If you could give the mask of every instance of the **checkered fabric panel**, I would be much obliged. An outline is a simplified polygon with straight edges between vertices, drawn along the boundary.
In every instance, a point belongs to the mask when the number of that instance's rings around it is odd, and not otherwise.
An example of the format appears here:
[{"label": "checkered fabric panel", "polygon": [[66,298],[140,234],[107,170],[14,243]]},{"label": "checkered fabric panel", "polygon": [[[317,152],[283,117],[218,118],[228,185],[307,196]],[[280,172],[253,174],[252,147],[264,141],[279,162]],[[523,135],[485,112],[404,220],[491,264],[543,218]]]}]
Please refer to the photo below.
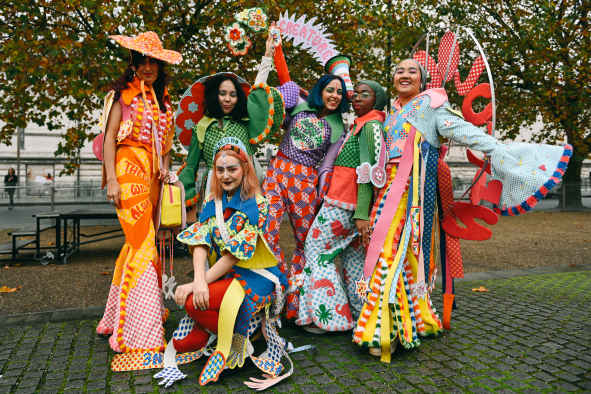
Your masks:
[{"label": "checkered fabric panel", "polygon": [[351,135],[345,142],[340,152],[335,160],[334,165],[339,166],[353,168],[357,168],[360,164],[360,157],[359,138],[360,132],[356,135]]},{"label": "checkered fabric panel", "polygon": [[[149,349],[164,346],[164,342],[162,317],[163,303],[162,294],[158,285],[157,275],[153,266],[149,266],[139,279],[136,287],[130,291],[126,304],[126,316],[125,323],[123,327],[123,340],[128,349]],[[112,335],[109,339],[110,344],[114,350],[119,351],[116,335]]]},{"label": "checkered fabric panel", "polygon": [[119,318],[119,296],[120,288],[117,286],[112,284],[110,288],[109,294],[105,311],[104,315],[97,328],[97,333],[105,335],[109,335],[116,331],[118,326]]},{"label": "checkered fabric panel", "polygon": [[[238,123],[231,120],[225,129],[218,128],[215,122],[210,125],[206,131],[203,150],[203,158],[211,171],[213,167],[214,145],[220,140],[225,137],[234,137],[240,139],[243,143],[247,150],[247,153],[250,157],[253,153],[251,145],[249,141],[248,127],[247,124]],[[194,129],[195,131],[196,125]]]}]

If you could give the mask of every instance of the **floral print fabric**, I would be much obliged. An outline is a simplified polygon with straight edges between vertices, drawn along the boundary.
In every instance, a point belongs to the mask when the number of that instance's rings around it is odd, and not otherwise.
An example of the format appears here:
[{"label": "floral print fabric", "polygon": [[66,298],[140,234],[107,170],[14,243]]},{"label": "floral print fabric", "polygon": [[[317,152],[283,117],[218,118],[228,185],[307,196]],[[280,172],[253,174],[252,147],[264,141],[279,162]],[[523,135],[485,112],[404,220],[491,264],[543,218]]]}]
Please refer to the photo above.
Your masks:
[{"label": "floral print fabric", "polygon": [[[202,223],[198,222],[182,232],[178,236],[179,241],[193,246],[200,245],[210,246],[209,255],[212,256],[215,252],[216,260],[220,258],[225,251],[231,253],[240,260],[248,260],[252,258],[254,254],[257,242],[257,238],[262,230],[259,227],[259,223],[251,223],[248,218],[247,214],[238,210],[231,212],[229,208],[225,211],[225,223],[228,234],[232,240],[226,245],[219,230],[215,216],[211,217]],[[259,214],[266,217],[268,211],[268,207],[266,201],[263,196],[258,196],[257,201],[259,208]],[[211,194],[205,198],[204,205],[213,200]]]}]

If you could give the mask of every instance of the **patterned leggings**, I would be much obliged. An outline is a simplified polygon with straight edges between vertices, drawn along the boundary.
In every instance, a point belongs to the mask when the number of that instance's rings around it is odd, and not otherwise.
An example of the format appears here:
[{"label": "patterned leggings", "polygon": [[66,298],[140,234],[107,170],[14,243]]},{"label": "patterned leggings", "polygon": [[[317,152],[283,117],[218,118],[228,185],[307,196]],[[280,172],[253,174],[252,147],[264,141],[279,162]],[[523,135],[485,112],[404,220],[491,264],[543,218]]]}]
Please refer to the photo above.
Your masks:
[{"label": "patterned leggings", "polygon": [[[315,216],[316,208],[318,203],[316,186],[317,182],[317,176],[315,168],[303,165],[282,157],[275,157],[269,165],[263,187],[264,195],[269,202],[269,213],[267,218],[265,238],[278,261],[280,270],[286,275],[291,284],[291,279],[302,273],[306,265],[306,259],[304,253],[304,243]],[[283,252],[279,244],[279,232],[283,217],[287,210],[295,236],[296,246],[290,270],[287,273],[287,266]],[[292,319],[296,317],[299,303],[297,296],[289,292],[287,299],[287,318]]]}]

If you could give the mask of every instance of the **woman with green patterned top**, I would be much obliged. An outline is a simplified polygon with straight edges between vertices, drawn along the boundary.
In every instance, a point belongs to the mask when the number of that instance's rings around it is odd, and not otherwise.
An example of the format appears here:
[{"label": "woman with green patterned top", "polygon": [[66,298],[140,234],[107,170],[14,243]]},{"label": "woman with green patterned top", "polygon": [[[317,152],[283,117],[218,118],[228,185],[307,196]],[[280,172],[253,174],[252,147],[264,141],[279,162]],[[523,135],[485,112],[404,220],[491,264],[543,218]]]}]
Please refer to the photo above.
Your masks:
[{"label": "woman with green patterned top", "polygon": [[[179,178],[184,185],[186,198],[185,204],[189,207],[195,205],[202,195],[207,195],[210,176],[203,180],[204,193],[196,187],[196,182],[200,160],[205,160],[209,173],[213,168],[213,148],[220,139],[231,136],[239,139],[247,147],[247,152],[257,167],[258,162],[252,158],[254,145],[263,142],[278,132],[285,113],[283,100],[279,92],[265,83],[268,71],[260,69],[252,89],[248,83],[236,75],[229,72],[214,74],[199,80],[188,89],[183,96],[177,113],[176,130],[181,142],[188,150],[186,165],[179,174]],[[267,39],[265,58],[272,60],[275,46],[272,39]],[[259,166],[259,180],[264,175]]]},{"label": "woman with green patterned top", "polygon": [[[306,241],[304,249],[308,265],[303,274],[303,284],[300,289],[300,301],[296,324],[304,326],[306,331],[320,334],[329,331],[347,331],[355,326],[363,305],[356,295],[355,288],[355,281],[362,274],[365,257],[365,248],[369,243],[371,232],[369,219],[370,205],[373,188],[379,177],[371,176],[385,163],[379,159],[383,138],[383,122],[386,115],[382,111],[387,101],[387,96],[381,85],[373,81],[363,81],[355,87],[352,103],[356,117],[334,162],[332,179],[323,205],[313,223]],[[333,260],[341,254],[341,270],[338,272]]]}]

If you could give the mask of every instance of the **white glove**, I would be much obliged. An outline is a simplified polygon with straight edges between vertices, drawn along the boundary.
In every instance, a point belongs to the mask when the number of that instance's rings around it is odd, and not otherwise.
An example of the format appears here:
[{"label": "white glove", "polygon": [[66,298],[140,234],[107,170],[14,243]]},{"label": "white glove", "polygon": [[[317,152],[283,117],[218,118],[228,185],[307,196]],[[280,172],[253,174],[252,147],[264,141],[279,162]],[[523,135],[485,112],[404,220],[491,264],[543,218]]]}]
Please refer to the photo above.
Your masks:
[{"label": "white glove", "polygon": [[176,366],[172,367],[166,367],[160,372],[153,376],[157,379],[162,378],[164,379],[157,384],[163,385],[167,388],[175,382],[185,378],[187,375],[182,373]]}]

